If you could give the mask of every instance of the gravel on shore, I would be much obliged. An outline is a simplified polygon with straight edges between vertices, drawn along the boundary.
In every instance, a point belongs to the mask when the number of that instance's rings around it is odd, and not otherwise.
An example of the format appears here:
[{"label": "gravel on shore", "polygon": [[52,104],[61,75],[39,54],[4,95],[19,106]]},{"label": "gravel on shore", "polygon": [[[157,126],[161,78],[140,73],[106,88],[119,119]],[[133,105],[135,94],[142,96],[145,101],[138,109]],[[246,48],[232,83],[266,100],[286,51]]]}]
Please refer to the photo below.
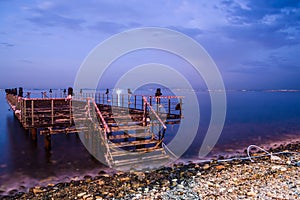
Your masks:
[{"label": "gravel on shore", "polygon": [[[0,196],[0,199],[50,199],[82,199],[86,200],[105,199],[300,199],[300,144],[296,143],[272,149],[272,152],[285,152],[274,156],[271,160],[269,156],[264,156],[254,159],[255,162],[245,159],[234,159],[226,161],[213,160],[209,162],[190,162],[185,164],[181,163],[175,164],[169,167],[162,167],[155,170],[147,171],[117,172],[113,174],[108,174],[102,170],[97,177],[86,176],[84,180],[74,180],[64,183],[59,183],[55,185],[50,184],[46,187],[36,187],[32,188],[26,193],[21,192],[6,196]],[[254,155],[262,155],[262,152],[258,152]]]}]

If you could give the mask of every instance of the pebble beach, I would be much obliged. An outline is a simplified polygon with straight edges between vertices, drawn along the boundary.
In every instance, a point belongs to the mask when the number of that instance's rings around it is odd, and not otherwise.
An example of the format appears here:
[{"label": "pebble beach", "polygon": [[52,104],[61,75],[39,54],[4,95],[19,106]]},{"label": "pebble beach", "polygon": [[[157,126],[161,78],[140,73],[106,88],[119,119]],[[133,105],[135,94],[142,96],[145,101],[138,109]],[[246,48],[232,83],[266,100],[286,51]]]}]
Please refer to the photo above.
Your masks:
[{"label": "pebble beach", "polygon": [[104,171],[100,171],[97,176],[86,176],[81,180],[74,179],[68,182],[55,184],[50,184],[45,187],[37,187],[30,188],[28,192],[17,192],[13,194],[0,196],[1,199],[63,199],[81,199],[85,200],[106,199],[300,199],[300,181],[299,177],[300,167],[300,142],[279,146],[274,149],[268,149],[275,154],[271,157],[260,150],[251,154],[253,162],[245,155],[237,158],[218,160],[217,159],[205,162],[199,162],[177,163],[170,166],[160,168],[155,170],[143,171],[118,172],[108,173]]}]

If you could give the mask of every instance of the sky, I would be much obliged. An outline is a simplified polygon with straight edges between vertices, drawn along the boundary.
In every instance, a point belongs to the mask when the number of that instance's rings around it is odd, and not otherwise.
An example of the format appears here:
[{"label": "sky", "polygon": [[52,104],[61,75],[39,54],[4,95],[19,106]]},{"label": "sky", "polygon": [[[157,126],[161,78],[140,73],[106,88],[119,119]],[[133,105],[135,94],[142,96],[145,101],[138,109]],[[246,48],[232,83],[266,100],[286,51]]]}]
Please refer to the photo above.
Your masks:
[{"label": "sky", "polygon": [[[300,1],[288,0],[215,0],[211,1],[201,0],[180,1],[176,0],[147,1],[129,0],[125,1],[117,0],[85,0],[55,0],[51,1],[41,0],[0,0],[0,88],[6,88],[23,86],[25,88],[59,88],[72,86],[81,64],[92,49],[97,45],[113,35],[130,29],[148,27],[160,27],[175,30],[187,35],[202,45],[217,65],[227,89],[300,89]],[[194,80],[200,77],[194,78],[187,72],[187,77]],[[119,68],[115,67],[110,73],[117,72]],[[150,53],[149,57],[155,55]]]}]

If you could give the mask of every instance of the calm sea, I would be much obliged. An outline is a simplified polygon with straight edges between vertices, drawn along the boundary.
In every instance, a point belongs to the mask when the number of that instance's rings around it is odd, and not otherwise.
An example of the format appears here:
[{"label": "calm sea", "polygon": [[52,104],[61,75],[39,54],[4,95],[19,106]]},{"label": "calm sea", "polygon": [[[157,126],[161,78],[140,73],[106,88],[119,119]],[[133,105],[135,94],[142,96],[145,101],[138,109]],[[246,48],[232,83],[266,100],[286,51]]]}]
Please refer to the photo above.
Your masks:
[{"label": "calm sea", "polygon": [[[35,185],[45,185],[62,181],[67,181],[73,178],[80,177],[90,174],[94,174],[106,168],[91,156],[82,144],[79,138],[75,134],[63,135],[52,135],[52,151],[47,153],[44,149],[44,142],[42,136],[38,136],[37,142],[32,141],[30,135],[23,129],[18,121],[10,110],[5,98],[5,93],[1,89],[0,96],[0,191],[5,192],[15,189],[24,191]],[[234,154],[240,152],[251,144],[255,144],[263,146],[276,142],[295,142],[300,136],[300,91],[227,91],[227,111],[225,125],[222,134],[218,141],[210,156],[217,154]],[[197,135],[193,143],[188,150],[182,157],[186,160],[197,159],[199,149],[208,127],[210,116],[210,106],[208,93],[204,91],[196,92],[199,102],[201,118]],[[177,125],[169,125],[166,140],[170,140],[177,130]]]}]

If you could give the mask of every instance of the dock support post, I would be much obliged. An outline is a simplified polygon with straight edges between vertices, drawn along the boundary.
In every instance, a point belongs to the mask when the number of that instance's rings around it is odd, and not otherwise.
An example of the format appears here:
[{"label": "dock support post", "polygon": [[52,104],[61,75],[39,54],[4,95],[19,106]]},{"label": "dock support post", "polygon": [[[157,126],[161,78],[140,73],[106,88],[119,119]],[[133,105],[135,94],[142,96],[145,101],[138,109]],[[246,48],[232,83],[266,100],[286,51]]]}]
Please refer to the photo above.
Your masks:
[{"label": "dock support post", "polygon": [[31,100],[31,118],[32,122],[31,120],[32,124],[30,125],[34,126],[34,102],[35,101]]},{"label": "dock support post", "polygon": [[145,102],[144,101],[142,105],[143,107],[143,122],[144,126],[147,126],[147,103]]},{"label": "dock support post", "polygon": [[180,111],[179,109],[180,115],[180,119],[182,116],[182,98],[180,98]]},{"label": "dock support post", "polygon": [[45,134],[44,137],[44,146],[47,151],[51,150],[51,134],[49,133],[47,134]]},{"label": "dock support post", "polygon": [[73,100],[69,99],[69,124],[72,125],[72,101]]},{"label": "dock support post", "polygon": [[31,134],[32,140],[36,141],[37,139],[37,128],[31,128]]},{"label": "dock support post", "polygon": [[168,96],[168,115],[170,115],[171,111],[171,100]]},{"label": "dock support post", "polygon": [[23,100],[23,104],[24,108],[23,106],[23,112],[22,116],[24,116],[23,119],[23,123],[22,121],[23,127],[26,126],[27,126],[27,119],[26,117],[27,113],[26,114],[27,107],[27,101],[25,100]]},{"label": "dock support post", "polygon": [[127,100],[128,108],[130,108],[130,103],[131,105],[130,98],[130,94],[127,95]]},{"label": "dock support post", "polygon": [[54,125],[54,101],[52,98],[51,103],[51,124]]}]

